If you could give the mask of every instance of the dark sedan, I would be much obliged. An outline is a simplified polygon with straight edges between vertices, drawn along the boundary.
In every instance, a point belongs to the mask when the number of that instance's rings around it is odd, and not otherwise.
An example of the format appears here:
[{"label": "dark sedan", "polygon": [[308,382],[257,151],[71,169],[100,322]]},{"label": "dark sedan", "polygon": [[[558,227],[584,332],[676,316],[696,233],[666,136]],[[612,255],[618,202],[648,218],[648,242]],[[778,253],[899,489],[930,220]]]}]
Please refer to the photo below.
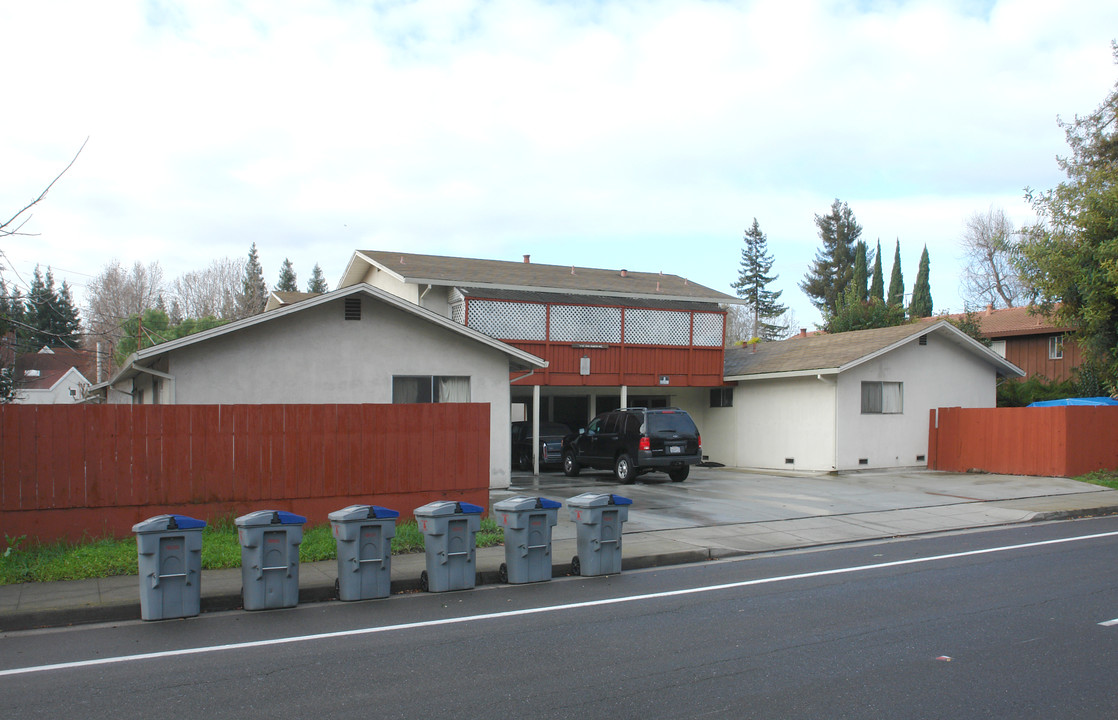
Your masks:
[{"label": "dark sedan", "polygon": [[[565,424],[540,421],[539,466],[562,466],[562,443],[564,438],[572,432]],[[532,437],[532,421],[512,422],[512,462],[515,467],[524,470],[532,469],[533,438]]]}]

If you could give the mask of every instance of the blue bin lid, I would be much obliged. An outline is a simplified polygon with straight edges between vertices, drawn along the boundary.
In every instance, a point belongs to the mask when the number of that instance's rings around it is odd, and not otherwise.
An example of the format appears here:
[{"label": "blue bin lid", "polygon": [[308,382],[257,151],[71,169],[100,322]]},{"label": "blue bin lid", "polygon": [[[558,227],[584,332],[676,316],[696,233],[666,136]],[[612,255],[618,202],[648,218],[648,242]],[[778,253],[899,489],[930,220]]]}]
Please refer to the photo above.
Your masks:
[{"label": "blue bin lid", "polygon": [[234,523],[239,527],[272,525],[279,524],[306,524],[306,518],[286,511],[262,510],[250,513],[235,519]]},{"label": "blue bin lid", "polygon": [[611,494],[611,504],[618,505],[631,505],[633,501],[631,499],[620,496],[619,495]]},{"label": "blue bin lid", "polygon": [[132,532],[139,533],[164,532],[176,530],[189,530],[205,528],[207,522],[183,515],[165,514],[152,517],[133,525]]}]

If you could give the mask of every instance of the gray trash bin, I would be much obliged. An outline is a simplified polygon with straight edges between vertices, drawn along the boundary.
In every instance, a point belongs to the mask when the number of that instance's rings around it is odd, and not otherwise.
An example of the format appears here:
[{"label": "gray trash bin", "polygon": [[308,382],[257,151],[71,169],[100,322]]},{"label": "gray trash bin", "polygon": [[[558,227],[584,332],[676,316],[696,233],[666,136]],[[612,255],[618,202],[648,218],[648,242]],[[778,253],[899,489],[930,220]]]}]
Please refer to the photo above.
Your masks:
[{"label": "gray trash bin", "polygon": [[420,582],[422,589],[432,592],[440,592],[473,588],[476,583],[475,545],[477,532],[480,528],[480,516],[484,508],[464,502],[436,501],[417,508],[413,512],[424,538],[426,561],[426,569],[421,575]]},{"label": "gray trash bin", "polygon": [[493,512],[496,523],[504,529],[504,541],[506,562],[500,566],[499,575],[501,581],[515,584],[545,581],[552,579],[551,528],[557,524],[558,509],[562,503],[542,497],[517,496],[503,500],[493,505]]},{"label": "gray trash bin", "polygon": [[303,537],[303,528],[306,518],[286,511],[261,510],[234,519],[241,546],[242,568],[242,597],[244,610],[254,610],[293,607],[299,603],[299,546]]},{"label": "gray trash bin", "polygon": [[622,565],[622,525],[628,518],[628,507],[633,500],[612,494],[585,493],[568,499],[571,520],[577,525],[577,554],[572,560],[572,570],[576,575],[593,576],[621,573]]},{"label": "gray trash bin", "polygon": [[204,521],[181,515],[166,514],[152,517],[134,525],[132,531],[137,534],[138,562],[140,585],[141,614],[142,620],[156,620],[197,616],[200,611],[200,585],[202,530],[207,526]]},{"label": "gray trash bin", "polygon": [[328,514],[337,546],[337,559],[338,577],[335,587],[339,600],[351,601],[389,597],[391,590],[391,540],[395,535],[395,524],[400,512],[373,505],[352,505]]}]

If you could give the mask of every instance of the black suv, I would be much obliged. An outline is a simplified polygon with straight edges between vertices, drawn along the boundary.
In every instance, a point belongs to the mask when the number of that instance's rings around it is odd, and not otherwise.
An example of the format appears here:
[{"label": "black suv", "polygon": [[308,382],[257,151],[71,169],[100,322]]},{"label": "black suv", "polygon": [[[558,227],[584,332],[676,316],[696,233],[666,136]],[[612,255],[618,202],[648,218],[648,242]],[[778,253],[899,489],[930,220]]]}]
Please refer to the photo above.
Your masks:
[{"label": "black suv", "polygon": [[701,462],[701,438],[698,430],[688,413],[677,408],[623,408],[598,415],[576,435],[567,436],[563,444],[563,466],[566,476],[577,476],[582,467],[613,470],[620,483],[631,484],[639,474],[655,470],[666,471],[673,482],[681,482],[687,478],[690,466]]}]

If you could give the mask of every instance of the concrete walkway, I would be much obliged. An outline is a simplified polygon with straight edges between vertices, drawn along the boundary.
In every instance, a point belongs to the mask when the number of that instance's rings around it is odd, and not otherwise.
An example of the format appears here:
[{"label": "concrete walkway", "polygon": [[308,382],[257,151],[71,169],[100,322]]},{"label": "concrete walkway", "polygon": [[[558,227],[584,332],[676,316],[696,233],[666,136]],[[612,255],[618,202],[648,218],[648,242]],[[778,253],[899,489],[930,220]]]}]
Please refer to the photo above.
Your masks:
[{"label": "concrete walkway", "polygon": [[[632,486],[618,486],[608,473],[587,473],[572,479],[559,474],[515,475],[510,489],[491,492],[492,503],[514,495],[540,495],[561,501],[584,492],[615,493],[633,499],[623,537],[624,570],[703,561],[757,553],[1028,522],[1118,513],[1118,491],[1064,479],[913,471],[819,475],[756,473],[737,470],[696,468],[686,483],[670,483],[663,475],[648,475]],[[138,577],[127,576],[102,579],[0,586],[0,632],[94,622],[133,620],[140,617]],[[202,612],[237,609],[241,604],[240,569],[202,571]],[[303,564],[300,569],[300,603],[333,600],[336,561]],[[571,559],[576,553],[576,531],[565,506],[553,531],[553,565],[555,577],[569,574]],[[425,562],[424,554],[394,556],[392,562],[392,592],[417,591]],[[477,550],[478,584],[495,583],[505,549],[498,547]]]}]

